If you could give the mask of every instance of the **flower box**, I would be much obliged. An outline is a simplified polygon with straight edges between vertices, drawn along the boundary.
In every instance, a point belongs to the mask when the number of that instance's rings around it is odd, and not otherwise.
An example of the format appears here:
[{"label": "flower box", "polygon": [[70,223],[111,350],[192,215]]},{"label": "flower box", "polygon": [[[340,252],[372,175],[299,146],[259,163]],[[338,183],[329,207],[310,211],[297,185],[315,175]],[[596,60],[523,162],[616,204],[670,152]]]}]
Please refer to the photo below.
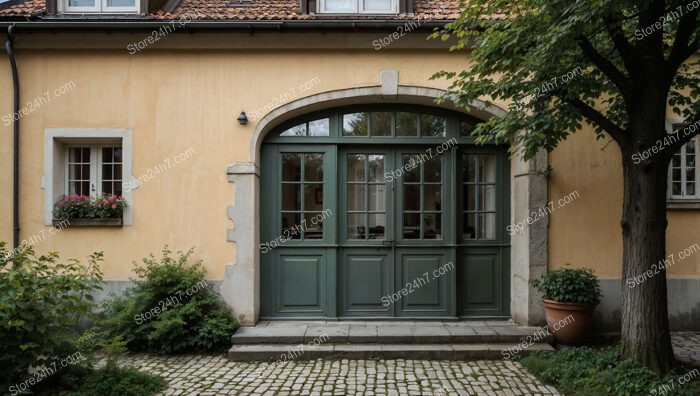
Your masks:
[{"label": "flower box", "polygon": [[123,227],[123,218],[109,218],[105,219],[97,218],[80,218],[78,219],[56,220],[55,218],[52,225],[64,228],[67,227],[92,227],[96,226],[113,227]]}]

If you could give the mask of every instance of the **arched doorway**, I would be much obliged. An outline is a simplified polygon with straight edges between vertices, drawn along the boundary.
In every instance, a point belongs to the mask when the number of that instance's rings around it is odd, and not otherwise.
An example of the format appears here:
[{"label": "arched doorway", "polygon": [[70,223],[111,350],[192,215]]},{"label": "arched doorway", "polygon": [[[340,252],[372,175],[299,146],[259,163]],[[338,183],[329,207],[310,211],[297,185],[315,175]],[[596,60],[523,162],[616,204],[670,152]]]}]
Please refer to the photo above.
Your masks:
[{"label": "arched doorway", "polygon": [[479,120],[466,114],[419,105],[366,104],[331,109],[299,116],[280,125],[267,135],[261,148],[260,185],[261,318],[313,319],[324,318],[403,318],[509,317],[509,237],[505,227],[510,218],[510,169],[506,147],[494,145],[476,145],[469,135]]}]

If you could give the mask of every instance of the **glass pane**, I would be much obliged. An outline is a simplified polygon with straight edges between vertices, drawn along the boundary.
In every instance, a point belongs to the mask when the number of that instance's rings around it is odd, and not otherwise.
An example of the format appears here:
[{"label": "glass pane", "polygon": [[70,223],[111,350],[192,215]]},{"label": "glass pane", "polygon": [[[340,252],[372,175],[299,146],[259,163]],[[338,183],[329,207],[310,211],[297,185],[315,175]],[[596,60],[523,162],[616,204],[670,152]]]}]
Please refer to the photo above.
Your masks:
[{"label": "glass pane", "polygon": [[103,181],[102,184],[102,192],[108,194],[114,194],[113,187],[113,182],[109,181]]},{"label": "glass pane", "polygon": [[463,165],[462,163],[463,169],[463,182],[476,182],[476,175],[477,163],[478,155],[463,155],[462,157]]},{"label": "glass pane", "polygon": [[347,163],[348,181],[354,181],[365,182],[365,167],[366,155],[360,154],[348,154],[347,159]]},{"label": "glass pane", "polygon": [[367,11],[379,11],[388,12],[392,11],[392,5],[391,0],[363,0],[364,10]]},{"label": "glass pane", "polygon": [[81,173],[79,178],[82,180],[88,181],[89,183],[90,177],[90,164],[88,163],[83,163],[81,167]]},{"label": "glass pane", "polygon": [[304,187],[305,192],[304,205],[304,211],[323,211],[323,184],[317,183],[313,183],[311,184],[305,184]]},{"label": "glass pane", "polygon": [[477,124],[477,120],[475,119],[470,119],[468,120],[462,120],[459,124],[460,136],[470,136],[474,130]]},{"label": "glass pane", "polygon": [[122,196],[122,183],[120,179],[117,183],[117,181],[113,182],[113,189],[114,189],[112,193],[119,196]]},{"label": "glass pane", "polygon": [[686,154],[689,154],[694,155],[695,153],[695,145],[694,140],[692,140],[688,143],[687,143],[684,145]]},{"label": "glass pane", "polygon": [[408,214],[403,214],[403,239],[420,239],[420,213],[412,213]]},{"label": "glass pane", "polygon": [[102,167],[102,179],[105,180],[112,180],[113,176],[113,166],[110,164],[103,164]]},{"label": "glass pane", "polygon": [[112,158],[113,149],[109,147],[105,147],[103,148],[102,149],[102,161],[105,162],[113,162],[113,156]]},{"label": "glass pane", "polygon": [[418,123],[418,114],[414,113],[400,112],[396,112],[396,136],[418,136],[418,131],[417,127]]},{"label": "glass pane", "polygon": [[355,0],[325,0],[325,10],[323,11],[330,12],[334,11],[339,12],[345,11],[346,12],[350,11],[354,11]]},{"label": "glass pane", "polygon": [[384,155],[369,155],[369,182],[384,182],[385,178],[384,173]]},{"label": "glass pane", "polygon": [[695,182],[688,182],[686,185],[686,195],[692,196],[695,195]]},{"label": "glass pane", "polygon": [[404,182],[420,182],[420,166],[419,157],[416,155],[403,155],[403,165],[401,171],[403,174]]},{"label": "glass pane", "polygon": [[404,184],[403,188],[404,192],[403,197],[403,207],[404,211],[416,211],[420,210],[420,185],[412,185]]},{"label": "glass pane", "polygon": [[348,210],[353,211],[362,211],[366,210],[365,205],[365,200],[366,184],[348,184]]},{"label": "glass pane", "polygon": [[479,214],[479,239],[495,239],[495,233],[496,235],[495,226],[495,213],[488,213],[484,214]]},{"label": "glass pane", "polygon": [[135,7],[135,0],[107,0],[107,7]]},{"label": "glass pane", "polygon": [[464,195],[466,202],[465,206],[466,210],[471,211],[476,211],[476,185],[464,185]]},{"label": "glass pane", "polygon": [[447,124],[446,119],[444,118],[431,115],[427,115],[423,114],[421,117],[421,136],[446,136]]},{"label": "glass pane", "polygon": [[348,136],[367,136],[368,128],[368,113],[354,113],[350,114],[345,114],[343,117],[343,135]]},{"label": "glass pane", "polygon": [[113,180],[121,181],[122,179],[122,166],[121,164],[117,164],[113,166]]},{"label": "glass pane", "polygon": [[95,0],[69,0],[69,7],[94,7],[95,5]]},{"label": "glass pane", "polygon": [[429,159],[425,161],[424,170],[424,182],[441,182],[441,174],[442,156],[438,156]]},{"label": "glass pane", "polygon": [[475,219],[476,215],[473,213],[463,213],[463,223],[462,227],[463,239],[467,240],[468,239],[476,239],[476,223]]},{"label": "glass pane", "polygon": [[365,239],[366,231],[365,214],[348,214],[348,239]]},{"label": "glass pane", "polygon": [[323,181],[323,161],[324,155],[316,153],[311,153],[307,154],[304,154],[304,181]]},{"label": "glass pane", "polygon": [[120,163],[122,162],[123,158],[122,154],[123,154],[122,148],[118,147],[114,149],[114,161]]},{"label": "glass pane", "polygon": [[495,211],[495,204],[496,200],[495,193],[495,185],[480,185],[479,188],[480,193],[479,200],[479,211]]},{"label": "glass pane", "polygon": [[673,183],[672,184],[672,190],[673,190],[672,194],[675,195],[682,195],[681,184],[680,182],[675,182]]},{"label": "glass pane", "polygon": [[309,122],[308,127],[308,136],[329,136],[329,118],[324,118],[326,119],[322,119]]},{"label": "glass pane", "polygon": [[302,231],[301,226],[300,213],[282,213],[282,231],[281,235],[288,239],[301,239],[301,233]]},{"label": "glass pane", "polygon": [[369,211],[385,211],[385,187],[382,183],[381,185],[369,185]]},{"label": "glass pane", "polygon": [[423,215],[424,235],[423,234],[424,239],[442,239],[441,228],[441,213],[430,213]]},{"label": "glass pane", "polygon": [[301,181],[301,154],[291,153],[282,153],[282,171],[283,175],[282,180],[285,181]]},{"label": "glass pane", "polygon": [[385,239],[385,214],[369,214],[369,239]]},{"label": "glass pane", "polygon": [[82,165],[74,164],[69,166],[69,174],[68,179],[71,180],[80,180],[81,178],[81,173]]},{"label": "glass pane", "polygon": [[681,181],[681,169],[679,168],[674,168],[672,171],[672,177],[674,181]]},{"label": "glass pane", "polygon": [[300,192],[301,184],[292,184],[282,183],[282,210],[292,210],[297,211],[301,210],[301,197]]},{"label": "glass pane", "polygon": [[321,213],[305,213],[304,232],[304,239],[323,239],[323,217]]},{"label": "glass pane", "polygon": [[424,185],[424,203],[423,210],[430,211],[441,211],[441,185]]},{"label": "glass pane", "polygon": [[372,136],[391,136],[391,113],[385,112],[378,113],[376,112],[371,113]]},{"label": "glass pane", "polygon": [[479,172],[479,181],[484,182],[495,183],[495,168],[496,166],[495,155],[480,155]]},{"label": "glass pane", "polygon": [[307,126],[305,122],[304,124],[298,125],[288,129],[281,133],[280,136],[306,136]]}]

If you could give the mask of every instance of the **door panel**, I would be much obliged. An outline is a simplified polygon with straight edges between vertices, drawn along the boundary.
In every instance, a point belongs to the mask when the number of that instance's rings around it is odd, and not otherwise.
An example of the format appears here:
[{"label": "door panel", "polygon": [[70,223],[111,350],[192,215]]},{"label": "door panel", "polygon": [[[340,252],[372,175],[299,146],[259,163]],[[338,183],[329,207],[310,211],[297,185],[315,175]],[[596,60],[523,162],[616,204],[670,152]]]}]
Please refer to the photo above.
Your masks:
[{"label": "door panel", "polygon": [[[445,266],[447,257],[444,251],[424,248],[419,250],[413,249],[401,249],[397,255],[397,263],[401,263],[397,269],[397,280],[395,284],[397,295],[401,295],[399,316],[443,316],[447,314],[448,280],[454,271],[448,271],[444,268],[450,268],[452,264]],[[425,250],[432,250],[435,252],[425,252]]]},{"label": "door panel", "polygon": [[386,296],[391,289],[392,277],[389,271],[391,259],[387,253],[379,254],[368,249],[364,253],[359,249],[350,249],[351,253],[344,253],[340,261],[341,265],[340,277],[343,282],[340,286],[342,308],[341,314],[347,316],[391,316],[391,307],[383,304],[382,297]]},{"label": "door panel", "polygon": [[326,260],[324,254],[285,253],[280,250],[276,256],[275,265],[272,269],[273,276],[272,281],[273,288],[276,292],[275,306],[273,308],[274,312],[291,314],[296,313],[322,315],[325,310],[325,299],[326,284],[325,280],[326,266]]},{"label": "door panel", "polygon": [[474,248],[464,251],[459,260],[458,282],[460,289],[459,297],[461,310],[459,315],[468,316],[495,316],[502,315],[502,307],[503,303],[502,294],[503,270],[501,254],[498,248]]}]

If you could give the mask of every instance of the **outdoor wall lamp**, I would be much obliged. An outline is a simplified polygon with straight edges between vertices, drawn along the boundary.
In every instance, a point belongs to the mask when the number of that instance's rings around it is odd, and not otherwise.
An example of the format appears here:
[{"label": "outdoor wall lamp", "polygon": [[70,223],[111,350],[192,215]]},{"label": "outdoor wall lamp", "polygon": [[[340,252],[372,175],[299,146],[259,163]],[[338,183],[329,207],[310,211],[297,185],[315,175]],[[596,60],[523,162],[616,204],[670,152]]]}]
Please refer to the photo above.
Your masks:
[{"label": "outdoor wall lamp", "polygon": [[241,111],[240,115],[238,116],[237,120],[240,125],[246,125],[248,120],[246,115],[244,111]]}]

